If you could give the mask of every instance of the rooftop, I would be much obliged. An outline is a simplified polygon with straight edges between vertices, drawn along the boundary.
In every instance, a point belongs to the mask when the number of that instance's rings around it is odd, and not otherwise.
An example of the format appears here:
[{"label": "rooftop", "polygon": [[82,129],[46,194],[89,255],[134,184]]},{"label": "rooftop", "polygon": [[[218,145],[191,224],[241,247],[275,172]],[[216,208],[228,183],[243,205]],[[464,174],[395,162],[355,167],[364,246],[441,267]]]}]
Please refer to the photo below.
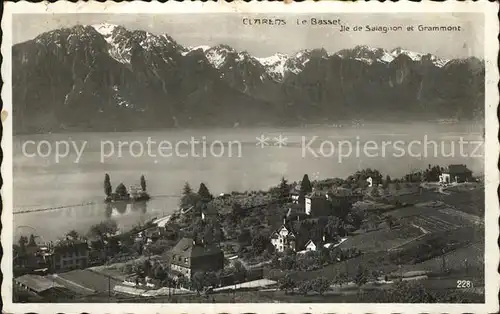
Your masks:
[{"label": "rooftop", "polygon": [[467,167],[466,165],[460,164],[455,164],[453,165],[449,165],[445,172],[452,173],[464,173],[471,172]]},{"label": "rooftop", "polygon": [[38,293],[40,293],[49,289],[54,288],[62,288],[63,286],[56,283],[54,281],[38,275],[32,275],[28,274],[15,278],[16,282],[28,287],[32,290]]},{"label": "rooftop", "polygon": [[77,239],[76,240],[70,239],[66,239],[55,242],[53,247],[54,251],[66,251],[75,250],[88,249],[88,244],[84,241]]},{"label": "rooftop", "polygon": [[319,197],[323,198],[326,197],[326,191],[320,191],[316,190],[316,191],[311,192],[307,194],[306,193],[306,197],[310,198],[315,197]]},{"label": "rooftop", "polygon": [[171,256],[175,255],[180,256],[184,258],[189,258],[187,264],[184,259],[181,259],[181,263],[188,265],[192,258],[199,258],[212,256],[220,254],[223,254],[222,250],[218,246],[214,244],[195,244],[192,238],[182,238],[171,250],[169,255]]}]

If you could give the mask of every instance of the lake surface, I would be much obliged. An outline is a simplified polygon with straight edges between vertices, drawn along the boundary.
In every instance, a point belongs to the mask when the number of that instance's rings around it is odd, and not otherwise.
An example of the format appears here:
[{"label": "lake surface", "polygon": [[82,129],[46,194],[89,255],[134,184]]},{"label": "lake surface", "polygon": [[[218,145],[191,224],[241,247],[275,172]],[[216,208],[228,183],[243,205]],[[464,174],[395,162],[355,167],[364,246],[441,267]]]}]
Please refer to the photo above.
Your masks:
[{"label": "lake surface", "polygon": [[[344,178],[359,169],[374,168],[395,179],[413,170],[426,168],[429,163],[443,165],[465,163],[476,175],[483,172],[484,158],[465,157],[460,154],[459,139],[481,141],[483,126],[471,124],[444,125],[428,123],[412,124],[379,124],[343,127],[272,128],[192,130],[173,130],[115,133],[79,133],[14,136],[14,212],[43,208],[66,207],[42,212],[20,213],[14,215],[14,232],[16,239],[22,234],[36,233],[42,241],[55,240],[71,229],[86,234],[90,226],[106,219],[115,219],[120,228],[127,229],[142,221],[171,213],[177,208],[179,195],[185,182],[189,182],[195,191],[200,183],[204,182],[214,195],[224,192],[266,189],[279,183],[281,177],[285,176],[290,181],[299,181],[306,172],[313,179],[336,177]],[[145,205],[138,204],[117,208],[109,208],[102,202],[104,197],[103,182],[105,173],[110,174],[113,190],[121,181],[127,186],[139,183],[139,178],[143,174],[147,181],[147,190],[154,198]],[[80,160],[70,142],[70,154],[56,162],[54,150],[57,141],[72,141],[79,147],[86,141]],[[34,154],[37,144],[45,140],[52,144],[52,152],[46,157],[27,157],[22,150],[24,143],[27,154]],[[428,146],[428,156],[410,156],[408,150],[410,141],[421,141],[422,145],[414,144],[411,148],[413,155],[423,151],[424,135],[430,140],[436,141],[438,154],[434,157],[434,146]],[[351,156],[339,160],[339,141],[349,141],[352,148]],[[401,150],[386,142],[404,141],[405,156],[401,156]],[[374,141],[377,148],[369,150],[369,155],[365,154],[363,147],[367,141]],[[273,138],[281,135],[287,138],[285,146],[279,148]],[[189,142],[193,138],[207,143],[205,157],[203,157],[203,144],[194,144],[194,150]],[[448,155],[451,145],[455,145],[455,154],[451,157],[441,156],[441,145]],[[256,137],[263,135],[269,139],[263,147],[256,145]],[[477,144],[464,144],[463,153],[470,155]],[[162,152],[171,156],[160,156],[158,149],[160,141],[168,141],[172,146],[169,150],[167,142],[162,144]],[[343,143],[343,154],[348,153],[347,144]],[[48,152],[45,142],[41,147],[43,153]],[[82,206],[71,206],[89,202],[94,204]],[[122,144],[121,155],[117,147],[121,140]],[[210,146],[214,141],[213,152],[217,157],[211,154]],[[135,141],[131,147],[122,143]],[[140,155],[139,142],[145,151]],[[482,147],[476,154],[485,155]],[[60,143],[60,151],[64,153],[64,145]],[[384,157],[381,147],[386,143]],[[356,146],[361,147],[361,151],[356,154]],[[148,153],[148,137],[151,149]],[[116,152],[111,154],[111,145]],[[233,153],[229,157],[230,146]]]}]

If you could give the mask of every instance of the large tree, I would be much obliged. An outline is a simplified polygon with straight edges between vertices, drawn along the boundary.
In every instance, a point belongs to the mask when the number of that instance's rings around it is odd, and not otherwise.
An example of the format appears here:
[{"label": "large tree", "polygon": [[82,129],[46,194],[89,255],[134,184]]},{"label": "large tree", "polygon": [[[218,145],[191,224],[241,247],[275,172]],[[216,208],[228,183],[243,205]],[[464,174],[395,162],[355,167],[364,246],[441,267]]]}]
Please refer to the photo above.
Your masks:
[{"label": "large tree", "polygon": [[236,260],[233,262],[234,274],[235,278],[239,280],[244,280],[247,274],[247,270],[241,262],[242,261]]},{"label": "large tree", "polygon": [[91,227],[89,231],[89,235],[98,239],[103,243],[105,242],[118,231],[118,228],[117,223],[113,220],[107,220],[109,221],[104,221],[100,223],[96,224],[92,226]]},{"label": "large tree", "polygon": [[285,294],[288,294],[289,291],[293,291],[296,288],[297,284],[295,280],[288,274],[287,274],[278,281],[279,289],[285,291]]},{"label": "large tree", "polygon": [[301,182],[301,187],[300,191],[304,193],[305,194],[312,192],[312,185],[307,174],[304,174],[303,178]]},{"label": "large tree", "polygon": [[312,282],[308,280],[304,281],[303,281],[298,285],[298,289],[299,293],[304,294],[302,295],[307,295],[308,292],[312,290]]},{"label": "large tree", "polygon": [[187,182],[186,181],[183,187],[182,195],[185,196],[187,196],[194,192],[193,191],[189,183]]},{"label": "large tree", "polygon": [[290,193],[290,185],[289,187],[287,180],[284,178],[286,177],[282,177],[278,188],[280,195],[281,198],[288,198]]},{"label": "large tree", "polygon": [[24,253],[25,251],[26,253],[26,246],[28,242],[28,238],[25,236],[20,236],[18,243],[19,245],[20,252]]},{"label": "large tree", "polygon": [[147,189],[146,182],[144,175],[141,175],[140,180],[141,189],[145,192],[146,192],[146,187]]},{"label": "large tree", "polygon": [[236,202],[233,202],[232,207],[232,215],[237,219],[244,217],[245,211],[240,203]]},{"label": "large tree", "polygon": [[35,237],[32,233],[29,238],[28,246],[31,247],[35,247],[37,246],[36,242]]},{"label": "large tree", "polygon": [[333,283],[342,287],[342,285],[348,282],[348,279],[346,274],[344,273],[336,273],[334,276]]},{"label": "large tree", "polygon": [[357,269],[356,273],[353,279],[355,284],[359,287],[368,282],[369,274],[367,270],[361,265],[359,265]]},{"label": "large tree", "polygon": [[344,236],[345,234],[344,221],[337,217],[333,216],[329,216],[328,219],[327,223],[324,229],[325,233],[327,233],[330,239],[331,238],[335,238],[338,236]]},{"label": "large tree", "polygon": [[143,263],[142,266],[143,271],[145,276],[152,277],[153,273],[153,269],[150,261],[146,259]]},{"label": "large tree", "polygon": [[128,192],[124,184],[122,183],[120,183],[117,187],[115,191],[119,196],[124,197],[128,195]]},{"label": "large tree", "polygon": [[109,174],[106,173],[105,175],[104,184],[104,191],[106,196],[110,196],[112,192],[112,186],[110,182],[110,178]]},{"label": "large tree", "polygon": [[304,174],[303,178],[301,182],[299,196],[299,202],[300,204],[304,204],[305,202],[305,197],[308,193],[312,192],[312,187],[311,183],[307,174]]},{"label": "large tree", "polygon": [[183,187],[181,197],[179,202],[179,206],[183,209],[189,208],[190,207],[195,206],[199,203],[200,199],[200,197],[197,193],[193,192],[192,188],[188,182],[185,182],[184,186]]},{"label": "large tree", "polygon": [[202,272],[197,272],[195,273],[194,273],[191,279],[191,287],[199,293],[201,291],[202,291],[205,286],[207,286],[206,273]]},{"label": "large tree", "polygon": [[269,238],[262,234],[254,234],[251,241],[252,250],[256,253],[259,254],[261,253],[269,246],[270,242]]},{"label": "large tree", "polygon": [[311,288],[312,290],[317,292],[321,295],[329,289],[330,287],[331,282],[326,278],[324,277],[318,277],[312,281],[312,285]]},{"label": "large tree", "polygon": [[208,189],[204,183],[200,183],[199,189],[197,194],[200,196],[203,201],[209,201],[213,199],[213,197],[210,193]]},{"label": "large tree", "polygon": [[388,175],[387,174],[385,181],[385,186],[388,186],[392,181],[390,176]]},{"label": "large tree", "polygon": [[73,230],[69,231],[66,235],[68,237],[74,240],[76,240],[80,237],[77,231]]}]

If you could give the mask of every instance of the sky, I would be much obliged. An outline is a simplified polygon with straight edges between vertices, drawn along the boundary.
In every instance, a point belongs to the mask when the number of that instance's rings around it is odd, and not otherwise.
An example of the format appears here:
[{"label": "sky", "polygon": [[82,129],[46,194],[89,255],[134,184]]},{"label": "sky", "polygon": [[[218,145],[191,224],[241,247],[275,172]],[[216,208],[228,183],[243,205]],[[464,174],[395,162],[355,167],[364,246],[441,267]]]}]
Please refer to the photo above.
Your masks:
[{"label": "sky", "polygon": [[[303,49],[325,48],[331,54],[341,49],[352,48],[360,44],[389,50],[399,47],[413,51],[425,53],[431,53],[444,58],[462,58],[472,56],[483,58],[484,18],[480,13],[435,13],[367,14],[363,15],[354,13],[301,15],[284,14],[210,14],[86,14],[14,14],[13,19],[13,44],[32,39],[41,33],[63,27],[70,27],[78,24],[87,25],[103,23],[119,24],[130,30],[144,30],[158,35],[166,33],[173,37],[177,42],[185,46],[191,46],[227,44],[240,51],[247,51],[257,57],[269,56],[277,52],[291,54]],[[462,31],[440,32],[366,32],[340,32],[340,26],[309,26],[297,25],[296,20],[309,19],[313,17],[319,19],[340,20],[340,24],[352,27],[358,25],[385,26],[402,25],[404,30],[408,25],[443,26],[460,26]],[[286,20],[286,26],[257,25],[253,26],[244,25],[243,18],[277,18]]]}]

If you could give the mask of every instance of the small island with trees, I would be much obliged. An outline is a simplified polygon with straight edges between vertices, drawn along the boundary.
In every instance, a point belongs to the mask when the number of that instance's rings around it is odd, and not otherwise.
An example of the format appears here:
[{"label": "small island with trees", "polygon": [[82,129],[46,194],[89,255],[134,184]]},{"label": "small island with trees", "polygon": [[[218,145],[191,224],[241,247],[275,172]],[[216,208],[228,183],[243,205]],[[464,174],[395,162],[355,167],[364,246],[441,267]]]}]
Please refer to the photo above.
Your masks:
[{"label": "small island with trees", "polygon": [[147,193],[146,188],[147,188],[146,181],[144,175],[141,175],[140,180],[140,185],[134,185],[130,186],[128,190],[125,185],[121,183],[116,187],[115,192],[113,192],[109,174],[106,173],[104,181],[104,191],[106,196],[105,201],[106,203],[115,202],[127,202],[146,201],[150,199],[150,195]]}]

